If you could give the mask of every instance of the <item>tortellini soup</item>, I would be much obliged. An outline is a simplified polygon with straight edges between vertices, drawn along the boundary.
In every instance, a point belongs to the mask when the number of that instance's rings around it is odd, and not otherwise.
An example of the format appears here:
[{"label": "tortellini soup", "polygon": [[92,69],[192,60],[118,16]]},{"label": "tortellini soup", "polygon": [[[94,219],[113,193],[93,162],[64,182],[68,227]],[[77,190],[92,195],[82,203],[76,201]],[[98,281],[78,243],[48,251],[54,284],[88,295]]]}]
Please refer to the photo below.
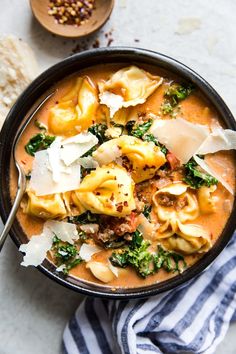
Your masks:
[{"label": "tortellini soup", "polygon": [[[27,188],[17,217],[29,241],[20,247],[24,253],[23,266],[41,264],[46,257],[54,264],[58,273],[63,277],[72,276],[112,288],[144,286],[165,280],[183,272],[211,249],[224,228],[232,209],[235,185],[235,167],[233,147],[228,136],[235,133],[223,128],[215,112],[196,87],[157,68],[131,65],[105,65],[88,68],[67,78],[57,84],[55,93],[37,114],[35,119],[25,132],[18,147],[17,154],[27,177]],[[12,166],[11,192],[13,197],[16,190],[16,176]]]}]

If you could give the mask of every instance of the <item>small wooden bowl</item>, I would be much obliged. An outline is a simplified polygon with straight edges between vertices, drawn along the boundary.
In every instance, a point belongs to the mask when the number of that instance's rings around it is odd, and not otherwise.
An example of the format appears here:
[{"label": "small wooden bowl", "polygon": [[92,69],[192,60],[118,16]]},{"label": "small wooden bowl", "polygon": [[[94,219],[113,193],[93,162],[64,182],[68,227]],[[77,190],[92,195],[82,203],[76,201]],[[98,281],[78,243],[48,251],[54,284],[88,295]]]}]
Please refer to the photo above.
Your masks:
[{"label": "small wooden bowl", "polygon": [[49,4],[50,0],[30,0],[31,9],[35,17],[42,26],[49,31],[57,35],[70,38],[76,38],[88,35],[96,31],[108,20],[114,6],[114,0],[96,0],[95,4],[96,8],[94,9],[90,18],[83,24],[79,26],[69,25],[65,25],[57,23],[54,17],[48,14]]}]

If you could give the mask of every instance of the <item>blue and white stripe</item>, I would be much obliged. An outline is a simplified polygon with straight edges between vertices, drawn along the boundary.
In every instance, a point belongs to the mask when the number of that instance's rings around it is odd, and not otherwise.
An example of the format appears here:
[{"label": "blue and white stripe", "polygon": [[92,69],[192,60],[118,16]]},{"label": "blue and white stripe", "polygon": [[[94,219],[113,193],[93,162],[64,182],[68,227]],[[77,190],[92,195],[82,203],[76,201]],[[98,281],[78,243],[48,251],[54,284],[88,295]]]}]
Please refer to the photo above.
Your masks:
[{"label": "blue and white stripe", "polygon": [[233,239],[213,264],[202,274],[177,289],[147,299],[124,301],[117,301],[88,298],[81,304],[65,329],[63,339],[63,350],[65,354],[143,354],[162,353],[175,354],[180,353],[209,354],[214,353],[217,346],[223,339],[229,326],[230,321],[236,320],[236,233]]}]

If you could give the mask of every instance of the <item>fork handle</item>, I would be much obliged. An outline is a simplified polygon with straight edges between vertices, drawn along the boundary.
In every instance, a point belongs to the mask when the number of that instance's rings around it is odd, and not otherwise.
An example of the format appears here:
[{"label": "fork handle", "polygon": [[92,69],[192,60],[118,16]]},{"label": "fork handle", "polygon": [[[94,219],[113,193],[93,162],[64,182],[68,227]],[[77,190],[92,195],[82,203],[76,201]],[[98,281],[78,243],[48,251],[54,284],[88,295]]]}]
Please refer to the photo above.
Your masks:
[{"label": "fork handle", "polygon": [[18,188],[14,202],[11,210],[4,227],[0,235],[0,251],[1,251],[8,234],[9,231],[12,225],[19,207],[20,203],[25,192],[25,188],[23,188],[21,187],[23,186],[19,187]]}]

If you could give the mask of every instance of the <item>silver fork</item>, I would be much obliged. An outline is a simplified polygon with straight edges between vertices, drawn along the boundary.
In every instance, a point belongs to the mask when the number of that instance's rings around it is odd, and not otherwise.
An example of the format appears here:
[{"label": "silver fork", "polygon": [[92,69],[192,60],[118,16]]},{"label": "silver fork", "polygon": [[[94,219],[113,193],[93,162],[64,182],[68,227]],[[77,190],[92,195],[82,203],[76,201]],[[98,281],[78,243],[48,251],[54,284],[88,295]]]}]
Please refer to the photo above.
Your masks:
[{"label": "silver fork", "polygon": [[29,116],[23,124],[19,130],[13,142],[12,150],[13,152],[13,159],[18,171],[18,178],[17,191],[15,199],[11,210],[4,227],[0,235],[0,252],[2,248],[7,237],[9,231],[12,225],[14,220],[21,201],[26,189],[26,179],[25,174],[22,168],[18,162],[17,163],[16,154],[16,148],[21,138],[23,133],[36,114],[44,104],[51,97],[52,97],[55,92],[48,94],[37,106],[36,108]]}]

